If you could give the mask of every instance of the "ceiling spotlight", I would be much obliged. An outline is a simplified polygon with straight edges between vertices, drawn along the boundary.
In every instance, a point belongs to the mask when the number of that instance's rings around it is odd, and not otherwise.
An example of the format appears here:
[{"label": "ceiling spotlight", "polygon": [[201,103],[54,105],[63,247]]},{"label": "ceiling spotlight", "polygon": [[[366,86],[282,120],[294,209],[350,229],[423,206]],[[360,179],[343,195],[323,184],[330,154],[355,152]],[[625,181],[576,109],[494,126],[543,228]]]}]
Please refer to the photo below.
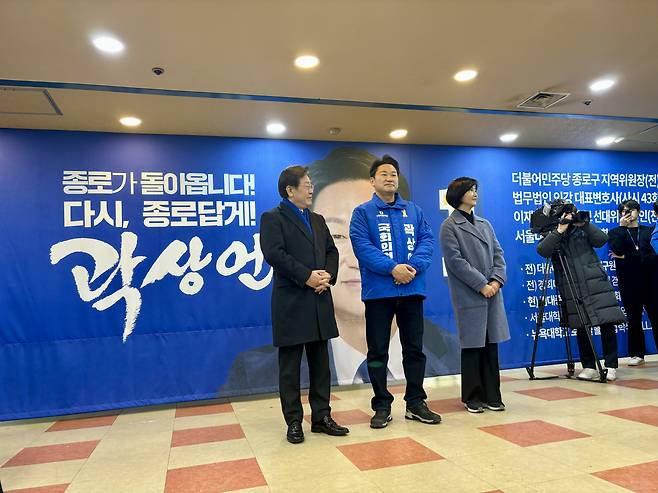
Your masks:
[{"label": "ceiling spotlight", "polygon": [[454,79],[459,82],[464,82],[472,80],[476,77],[478,73],[476,70],[468,69],[467,70],[463,70],[458,72],[454,75]]},{"label": "ceiling spotlight", "polygon": [[590,90],[594,92],[600,92],[605,91],[609,89],[617,82],[613,79],[601,79],[596,81],[595,81],[589,85]]},{"label": "ceiling spotlight", "polygon": [[622,142],[624,139],[624,137],[619,137],[614,140],[615,145],[617,143],[618,143]]},{"label": "ceiling spotlight", "polygon": [[600,138],[596,140],[596,144],[599,146],[603,147],[608,146],[613,143],[614,143],[617,137],[613,136],[606,136]]},{"label": "ceiling spotlight", "polygon": [[129,127],[136,127],[142,124],[142,120],[136,117],[130,116],[127,117],[123,117],[119,120],[122,125]]},{"label": "ceiling spotlight", "polygon": [[394,139],[401,139],[406,137],[408,133],[409,132],[405,129],[395,129],[389,133],[389,136]]},{"label": "ceiling spotlight", "polygon": [[271,122],[273,123],[269,123],[266,127],[267,132],[272,135],[278,135],[283,133],[286,131],[286,127],[282,123],[276,122]]},{"label": "ceiling spotlight", "polygon": [[319,64],[319,60],[316,56],[310,55],[304,55],[296,58],[294,63],[298,68],[305,69],[311,69],[317,67]]},{"label": "ceiling spotlight", "polygon": [[332,127],[328,129],[328,133],[331,135],[335,136],[340,134],[342,130],[340,127]]},{"label": "ceiling spotlight", "polygon": [[92,42],[97,49],[103,52],[110,54],[118,54],[124,50],[124,44],[119,40],[113,37],[109,36],[100,36],[93,38]]},{"label": "ceiling spotlight", "polygon": [[516,133],[507,133],[499,136],[499,140],[504,143],[509,143],[513,142],[517,139],[519,135]]}]

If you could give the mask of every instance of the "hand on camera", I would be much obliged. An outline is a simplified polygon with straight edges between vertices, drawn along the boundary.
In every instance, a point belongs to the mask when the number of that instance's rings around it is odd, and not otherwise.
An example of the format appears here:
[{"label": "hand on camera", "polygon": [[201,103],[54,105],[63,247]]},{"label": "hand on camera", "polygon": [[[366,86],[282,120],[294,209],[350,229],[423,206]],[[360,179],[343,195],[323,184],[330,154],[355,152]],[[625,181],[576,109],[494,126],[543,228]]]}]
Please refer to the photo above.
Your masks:
[{"label": "hand on camera", "polygon": [[573,214],[571,213],[564,213],[561,217],[560,221],[557,227],[557,232],[563,234],[568,229],[569,225],[573,219]]}]

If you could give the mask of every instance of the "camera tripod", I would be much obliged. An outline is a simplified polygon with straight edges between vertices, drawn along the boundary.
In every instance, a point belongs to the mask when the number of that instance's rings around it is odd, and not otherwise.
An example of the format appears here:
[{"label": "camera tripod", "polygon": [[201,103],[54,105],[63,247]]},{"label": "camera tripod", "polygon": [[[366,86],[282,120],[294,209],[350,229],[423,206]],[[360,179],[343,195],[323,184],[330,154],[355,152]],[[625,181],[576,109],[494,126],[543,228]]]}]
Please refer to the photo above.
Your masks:
[{"label": "camera tripod", "polygon": [[[592,325],[586,322],[583,302],[577,291],[573,274],[567,260],[559,248],[554,255],[558,260],[564,274],[569,292],[575,306],[577,315],[581,325],[587,336],[590,347],[593,353],[600,379],[597,381],[604,384],[607,380],[607,369],[603,368],[600,362],[594,343],[592,335]],[[530,380],[543,380],[559,378],[558,375],[543,377],[537,377],[534,372],[540,332],[543,326],[544,313],[546,302],[546,292],[552,264],[550,257],[545,262],[544,279],[541,296],[538,305],[537,318],[534,339],[532,357],[530,366],[526,368]],[[570,328],[561,326],[561,330],[565,331],[565,339],[567,362],[567,378],[573,378],[575,371],[575,365],[570,340]],[[566,300],[560,301],[566,304]]]}]

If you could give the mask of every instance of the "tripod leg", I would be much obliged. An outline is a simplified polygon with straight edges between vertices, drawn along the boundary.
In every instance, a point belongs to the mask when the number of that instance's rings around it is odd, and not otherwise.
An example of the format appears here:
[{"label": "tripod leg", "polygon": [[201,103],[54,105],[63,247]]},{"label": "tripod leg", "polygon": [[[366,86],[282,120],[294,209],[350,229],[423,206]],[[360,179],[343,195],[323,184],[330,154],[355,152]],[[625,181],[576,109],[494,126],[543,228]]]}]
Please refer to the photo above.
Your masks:
[{"label": "tripod leg", "polygon": [[546,299],[547,286],[550,272],[550,259],[547,259],[544,265],[545,269],[542,290],[541,296],[538,305],[537,320],[535,330],[531,363],[530,367],[526,367],[530,380],[535,380],[534,370],[536,361],[536,357],[540,332],[543,326],[543,322]]},{"label": "tripod leg", "polygon": [[567,360],[567,376],[570,378],[574,376],[575,372],[575,366],[571,347],[570,338],[570,327],[563,327],[564,333],[566,350]]}]

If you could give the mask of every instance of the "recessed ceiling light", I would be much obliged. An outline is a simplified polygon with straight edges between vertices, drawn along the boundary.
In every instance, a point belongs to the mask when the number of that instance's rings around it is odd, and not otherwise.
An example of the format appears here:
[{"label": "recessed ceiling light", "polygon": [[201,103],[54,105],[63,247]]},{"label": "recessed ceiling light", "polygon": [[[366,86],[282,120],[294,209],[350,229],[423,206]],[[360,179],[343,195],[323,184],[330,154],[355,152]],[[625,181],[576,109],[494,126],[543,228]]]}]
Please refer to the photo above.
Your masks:
[{"label": "recessed ceiling light", "polygon": [[141,125],[142,121],[142,120],[136,117],[132,116],[127,116],[129,117],[123,117],[119,120],[122,125],[130,127],[135,127]]},{"label": "recessed ceiling light", "polygon": [[606,136],[600,138],[596,140],[596,144],[601,147],[608,146],[613,143],[614,143],[617,137],[613,136]]},{"label": "recessed ceiling light", "polygon": [[95,47],[99,50],[106,53],[113,54],[118,54],[124,50],[124,45],[121,41],[116,38],[109,36],[96,36],[92,41]]},{"label": "recessed ceiling light", "polygon": [[607,78],[603,79],[600,79],[591,83],[589,87],[591,91],[596,92],[600,92],[605,91],[609,89],[615,85],[616,81],[614,79]]},{"label": "recessed ceiling light", "polygon": [[508,143],[514,142],[517,139],[519,135],[516,133],[507,133],[499,136],[499,139],[501,142]]},{"label": "recessed ceiling light", "polygon": [[463,70],[458,72],[454,75],[454,79],[459,82],[464,82],[472,80],[476,77],[478,73],[476,70],[468,69],[467,70]]},{"label": "recessed ceiling light", "polygon": [[394,139],[401,139],[406,137],[408,133],[409,132],[405,129],[395,129],[389,133],[389,136]]},{"label": "recessed ceiling light", "polygon": [[283,133],[286,131],[286,127],[282,123],[276,122],[272,122],[272,123],[267,124],[266,129],[268,133],[274,135],[278,135]]},{"label": "recessed ceiling light", "polygon": [[316,68],[319,64],[319,60],[316,56],[310,55],[304,55],[296,58],[294,63],[298,68],[307,69]]}]

